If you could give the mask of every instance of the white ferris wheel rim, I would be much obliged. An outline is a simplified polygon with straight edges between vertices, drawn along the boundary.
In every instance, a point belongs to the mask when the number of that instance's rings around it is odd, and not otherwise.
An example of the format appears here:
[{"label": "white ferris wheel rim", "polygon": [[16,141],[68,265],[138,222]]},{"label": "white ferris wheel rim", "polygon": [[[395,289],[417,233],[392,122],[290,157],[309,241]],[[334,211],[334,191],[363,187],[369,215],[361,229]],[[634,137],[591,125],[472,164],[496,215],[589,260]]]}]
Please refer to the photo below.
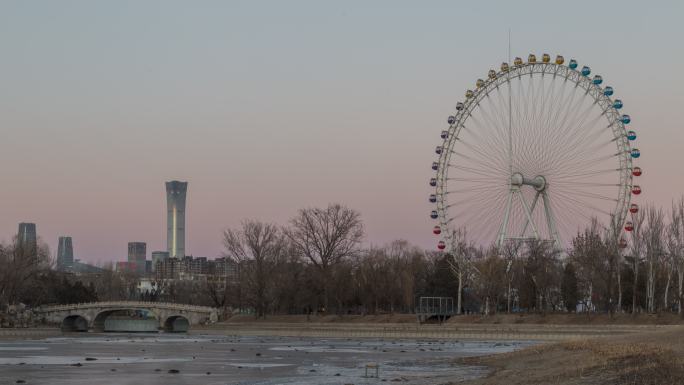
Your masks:
[{"label": "white ferris wheel rim", "polygon": [[[504,158],[502,152],[488,151],[503,144],[501,140],[490,140],[486,146],[472,147],[472,151],[490,156],[480,163],[482,168],[469,167],[467,162],[460,162],[454,158],[460,156],[468,157],[459,150],[467,145],[461,132],[468,126],[468,122],[475,120],[478,112],[484,109],[483,104],[486,100],[495,99],[491,95],[502,90],[508,90],[508,102],[509,126],[511,125],[513,104],[513,82],[520,81],[519,94],[524,88],[523,79],[541,78],[542,86],[541,93],[534,98],[544,98],[544,78],[551,79],[551,83],[559,81],[563,82],[562,87],[572,87],[574,96],[579,89],[584,102],[577,101],[577,105],[581,106],[586,100],[590,108],[598,107],[600,114],[596,121],[607,122],[606,130],[607,136],[615,145],[613,153],[600,154],[609,157],[615,166],[612,176],[617,176],[617,183],[606,183],[607,187],[614,186],[615,196],[611,197],[585,190],[578,190],[579,197],[573,197],[562,192],[557,186],[564,186],[562,181],[557,180],[553,182],[556,186],[556,209],[566,205],[560,201],[570,202],[576,207],[582,208],[589,212],[587,208],[580,207],[583,203],[583,199],[603,199],[608,198],[616,203],[611,210],[603,210],[589,205],[593,211],[607,213],[616,226],[621,229],[626,220],[630,205],[633,185],[632,164],[632,149],[625,124],[629,122],[629,118],[623,123],[623,115],[618,110],[621,106],[621,102],[617,99],[611,99],[612,87],[610,94],[606,90],[610,87],[601,87],[602,80],[601,76],[590,77],[588,73],[582,73],[585,69],[589,72],[588,67],[578,69],[573,59],[574,67],[563,65],[561,59],[561,63],[530,61],[511,66],[505,70],[491,71],[485,80],[479,79],[477,88],[466,93],[467,97],[463,103],[459,103],[461,108],[450,119],[449,128],[442,133],[443,143],[437,150],[440,154],[436,165],[437,171],[434,180],[435,193],[431,198],[431,202],[435,197],[436,209],[431,216],[436,216],[445,240],[450,240],[457,228],[474,228],[478,232],[478,226],[469,226],[477,216],[487,217],[486,206],[483,202],[481,213],[473,213],[468,224],[468,217],[463,217],[453,210],[454,206],[461,205],[472,205],[475,199],[456,204],[450,197],[461,191],[452,188],[462,186],[474,196],[480,188],[483,193],[491,190],[487,185],[487,178],[494,180],[478,170],[483,171],[488,167],[497,168],[498,172],[502,168],[495,158]],[[503,170],[495,178],[506,175],[517,182],[500,181],[511,191],[524,185],[537,189],[533,201],[528,193],[527,201],[520,192],[521,212],[528,215],[523,217],[525,225],[518,239],[527,239],[526,232],[528,227],[532,227],[534,235],[537,239],[553,241],[558,247],[562,247],[563,243],[569,241],[568,237],[567,230],[560,237],[552,207],[554,206],[547,199],[551,192],[545,193],[546,178],[542,175],[526,175],[519,169],[514,170],[513,161],[513,150],[510,146],[510,171]],[[498,243],[504,239],[516,239],[507,235],[508,218],[511,207],[511,200],[516,200],[512,191],[509,195],[504,217],[496,236],[490,243]],[[530,214],[538,215],[534,212],[537,201],[544,206],[546,218],[547,231],[546,238],[537,230],[536,221]],[[473,176],[479,176],[479,182],[474,182],[475,178],[468,180],[459,177],[464,168]],[[500,193],[496,197],[492,195],[489,199],[503,201],[507,198]],[[581,186],[582,182],[576,179],[566,179],[573,182],[574,187]],[[498,208],[491,208],[495,212],[490,214],[489,220],[496,217]],[[534,92],[533,87],[528,88],[528,96]],[[494,125],[495,116],[488,124],[482,126]],[[561,95],[556,97],[561,105]],[[514,129],[509,127],[509,137]],[[514,102],[521,106],[521,100]],[[516,138],[517,142],[522,142],[521,138]],[[477,137],[474,130],[472,138]],[[589,183],[585,183],[587,188],[591,187]],[[500,105],[506,105],[504,100]],[[620,107],[615,107],[617,101]],[[550,115],[546,119],[548,124]],[[548,90],[548,94],[554,93]],[[546,112],[540,111],[540,115]],[[481,112],[483,118],[485,113]],[[505,117],[499,120],[504,121]],[[567,210],[568,206],[562,209]]]}]

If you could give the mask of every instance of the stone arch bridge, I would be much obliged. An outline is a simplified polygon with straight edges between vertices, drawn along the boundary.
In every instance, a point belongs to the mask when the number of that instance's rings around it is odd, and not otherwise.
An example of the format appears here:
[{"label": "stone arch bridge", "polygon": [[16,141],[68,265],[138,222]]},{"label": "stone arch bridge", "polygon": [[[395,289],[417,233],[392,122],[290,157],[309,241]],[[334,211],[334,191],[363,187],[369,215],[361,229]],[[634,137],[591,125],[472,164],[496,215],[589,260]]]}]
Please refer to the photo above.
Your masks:
[{"label": "stone arch bridge", "polygon": [[[112,315],[119,311],[136,310],[146,311],[154,315],[156,330],[163,330],[169,332],[178,332],[187,331],[191,325],[198,325],[212,323],[218,321],[218,314],[217,309],[209,307],[181,304],[157,302],[119,301],[101,302],[45,306],[39,307],[33,310],[47,322],[61,325],[63,331],[89,331],[101,332],[105,331],[105,321]],[[140,330],[135,329],[125,331],[152,331],[148,329]]]}]

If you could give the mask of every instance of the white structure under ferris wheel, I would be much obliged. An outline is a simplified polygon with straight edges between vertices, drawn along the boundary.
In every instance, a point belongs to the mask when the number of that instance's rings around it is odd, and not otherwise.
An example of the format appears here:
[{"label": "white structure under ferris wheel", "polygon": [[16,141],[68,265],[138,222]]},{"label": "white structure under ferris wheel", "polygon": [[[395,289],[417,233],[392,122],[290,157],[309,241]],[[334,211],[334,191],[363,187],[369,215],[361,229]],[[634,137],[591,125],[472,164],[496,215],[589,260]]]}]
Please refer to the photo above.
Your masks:
[{"label": "white structure under ferris wheel", "polygon": [[[639,209],[630,196],[641,194],[641,187],[633,181],[643,172],[632,163],[641,153],[630,145],[636,138],[636,132],[626,129],[631,117],[620,112],[623,106],[621,99],[613,99],[614,88],[604,85],[601,75],[592,75],[589,66],[578,67],[576,60],[570,60],[566,66],[563,56],[557,56],[553,62],[547,53],[539,60],[531,53],[526,61],[516,57],[513,64],[502,63],[499,70],[490,70],[486,78],[477,80],[475,89],[466,91],[465,101],[457,103],[455,114],[448,117],[449,127],[440,134],[444,142],[435,149],[439,159],[431,165],[437,175],[429,181],[436,191],[428,199],[437,206],[430,216],[439,222],[432,231],[443,236],[437,248],[445,249],[455,229],[465,227],[470,238],[483,245],[517,242],[534,239],[553,243],[557,249],[563,249],[577,232],[582,230],[592,218],[632,230],[632,224],[627,219],[628,213],[636,213]],[[626,240],[621,237],[619,246],[626,247]]]}]

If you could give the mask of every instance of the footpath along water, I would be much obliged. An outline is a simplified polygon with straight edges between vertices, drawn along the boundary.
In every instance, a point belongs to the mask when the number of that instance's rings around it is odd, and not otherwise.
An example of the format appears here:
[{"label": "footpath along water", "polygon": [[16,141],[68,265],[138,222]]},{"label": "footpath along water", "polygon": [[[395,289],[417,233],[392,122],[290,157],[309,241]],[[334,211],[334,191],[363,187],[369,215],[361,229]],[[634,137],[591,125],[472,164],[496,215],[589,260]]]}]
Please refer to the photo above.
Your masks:
[{"label": "footpath along water", "polygon": [[[515,341],[493,342],[468,340],[372,339],[289,337],[258,337],[217,335],[121,334],[91,334],[28,340],[0,341],[0,385],[13,384],[23,380],[27,384],[75,385],[152,384],[166,385],[225,384],[248,385],[303,384],[374,384],[384,382],[398,382],[415,385],[430,385],[476,378],[487,374],[488,368],[456,364],[455,358],[507,352],[531,345],[533,341]],[[365,378],[366,368],[368,364],[378,366],[378,378]]]}]

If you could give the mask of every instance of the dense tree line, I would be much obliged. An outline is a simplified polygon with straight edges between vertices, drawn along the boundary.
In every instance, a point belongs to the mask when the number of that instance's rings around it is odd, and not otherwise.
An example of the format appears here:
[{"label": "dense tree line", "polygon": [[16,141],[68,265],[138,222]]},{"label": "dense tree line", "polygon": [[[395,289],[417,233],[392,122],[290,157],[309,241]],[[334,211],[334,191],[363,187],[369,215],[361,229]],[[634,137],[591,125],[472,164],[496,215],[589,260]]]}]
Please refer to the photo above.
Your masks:
[{"label": "dense tree line", "polygon": [[49,253],[44,245],[29,258],[17,243],[0,247],[0,303],[4,305],[22,302],[28,304],[80,302],[125,299],[180,302],[214,306],[233,311],[249,311],[260,317],[272,314],[371,314],[415,311],[420,296],[454,297],[457,312],[489,314],[500,312],[651,312],[668,311],[681,313],[684,288],[684,197],[667,212],[649,205],[631,216],[632,231],[624,232],[612,225],[592,221],[574,237],[568,250],[559,251],[542,242],[504,245],[502,249],[481,247],[469,241],[465,229],[455,230],[445,252],[428,252],[401,239],[379,247],[363,248],[364,231],[360,213],[336,203],[324,208],[304,208],[284,226],[248,220],[224,233],[224,256],[233,260],[238,267],[237,279],[226,284],[218,280],[156,282],[153,290],[142,294],[136,289],[137,278],[131,274],[112,271],[111,267],[96,275],[72,275],[51,271]]},{"label": "dense tree line", "polygon": [[[604,224],[592,219],[583,231],[576,234],[568,250],[556,250],[549,243],[531,241],[524,243],[485,248],[468,241],[466,229],[458,229],[451,237],[451,243],[445,253],[427,252],[400,240],[381,247],[361,248],[363,229],[359,214],[338,204],[324,209],[304,209],[284,228],[247,220],[240,228],[227,230],[225,236],[226,255],[242,265],[239,286],[240,298],[227,298],[224,305],[238,308],[253,307],[257,314],[322,312],[333,314],[370,314],[414,311],[420,296],[447,296],[456,298],[456,311],[489,314],[500,312],[649,312],[668,311],[679,312],[684,288],[684,198],[673,205],[668,216],[662,209],[648,206],[630,217],[633,229],[625,232],[614,224]],[[269,239],[259,237],[259,229],[268,229]]]}]

